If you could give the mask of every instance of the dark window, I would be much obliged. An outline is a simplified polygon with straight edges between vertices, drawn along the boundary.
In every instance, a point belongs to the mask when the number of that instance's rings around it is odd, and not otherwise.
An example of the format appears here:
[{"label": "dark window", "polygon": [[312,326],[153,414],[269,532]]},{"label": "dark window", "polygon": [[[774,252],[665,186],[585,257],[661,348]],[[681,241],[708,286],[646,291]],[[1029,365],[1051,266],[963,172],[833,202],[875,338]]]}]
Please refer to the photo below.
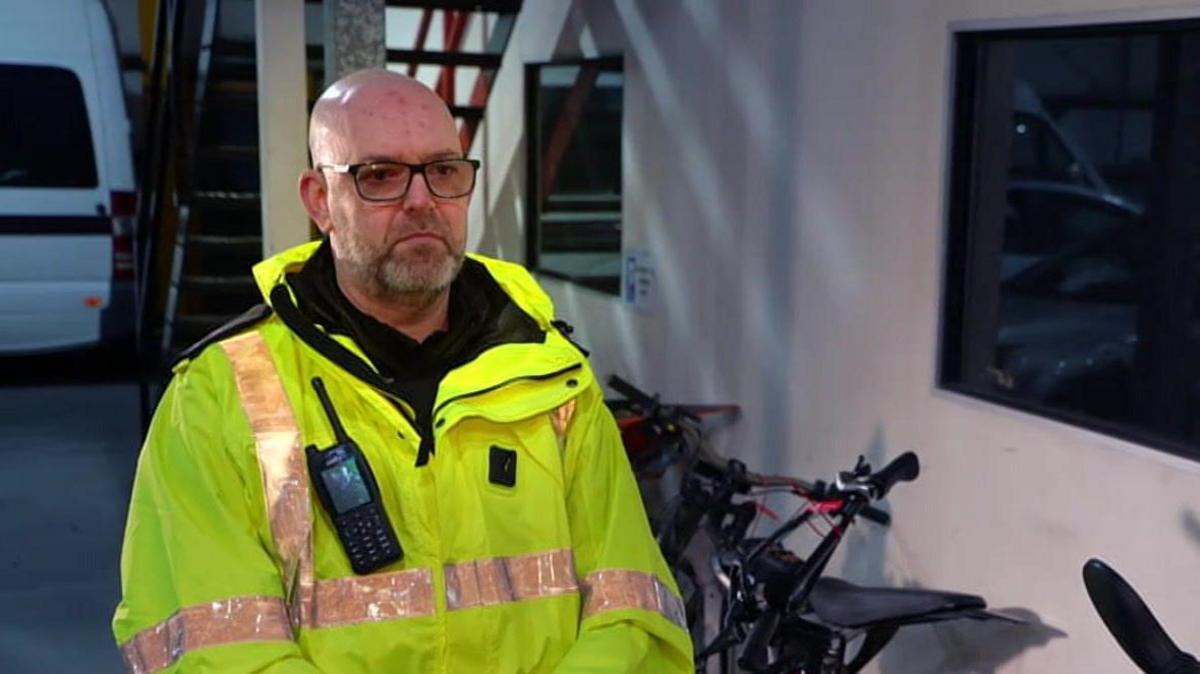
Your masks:
[{"label": "dark window", "polygon": [[87,109],[79,79],[73,72],[59,67],[0,64],[0,187],[95,187],[98,183],[96,165]]},{"label": "dark window", "polygon": [[621,137],[623,98],[623,69],[620,57],[569,62],[531,65],[527,69],[528,171],[527,259],[529,266],[540,272],[618,295],[621,272]]},{"label": "dark window", "polygon": [[1195,457],[1200,457],[1200,192],[1200,54],[1200,21],[958,33],[949,232],[940,381],[944,387]]}]

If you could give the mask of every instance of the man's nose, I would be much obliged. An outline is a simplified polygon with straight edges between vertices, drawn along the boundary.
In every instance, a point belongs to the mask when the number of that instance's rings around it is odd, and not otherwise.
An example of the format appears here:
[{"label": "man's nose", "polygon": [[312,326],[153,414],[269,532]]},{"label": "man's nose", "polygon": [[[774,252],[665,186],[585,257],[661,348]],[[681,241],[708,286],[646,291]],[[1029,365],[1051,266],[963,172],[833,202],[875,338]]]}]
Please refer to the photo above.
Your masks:
[{"label": "man's nose", "polygon": [[413,175],[407,192],[403,200],[405,210],[425,210],[430,209],[435,205],[434,196],[431,192],[424,172]]}]

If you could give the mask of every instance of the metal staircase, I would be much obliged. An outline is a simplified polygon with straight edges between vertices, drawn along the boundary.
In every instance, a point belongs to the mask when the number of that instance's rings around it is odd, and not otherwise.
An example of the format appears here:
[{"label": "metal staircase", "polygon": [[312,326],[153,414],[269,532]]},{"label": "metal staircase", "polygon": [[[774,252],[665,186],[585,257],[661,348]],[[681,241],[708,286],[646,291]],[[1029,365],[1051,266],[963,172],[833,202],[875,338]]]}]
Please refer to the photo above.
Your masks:
[{"label": "metal staircase", "polygon": [[[180,194],[180,215],[172,256],[172,270],[159,348],[169,362],[177,352],[262,300],[249,270],[263,255],[259,168],[257,76],[254,44],[228,32],[228,22],[220,22],[219,9],[210,40],[200,48],[209,55],[207,72],[201,72],[194,115],[195,137],[182,158],[189,169],[191,189]],[[323,78],[320,49],[309,49],[307,68],[311,91]]]}]

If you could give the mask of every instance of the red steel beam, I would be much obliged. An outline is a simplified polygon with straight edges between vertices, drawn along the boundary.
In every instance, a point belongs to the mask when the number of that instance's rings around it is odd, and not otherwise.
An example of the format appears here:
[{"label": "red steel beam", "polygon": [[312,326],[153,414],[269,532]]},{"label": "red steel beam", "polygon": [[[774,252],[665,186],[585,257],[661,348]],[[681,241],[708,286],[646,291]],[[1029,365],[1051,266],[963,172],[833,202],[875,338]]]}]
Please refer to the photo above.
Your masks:
[{"label": "red steel beam", "polygon": [[541,163],[542,169],[539,190],[539,207],[544,207],[547,198],[557,178],[558,171],[582,116],[585,101],[593,88],[599,73],[599,68],[592,65],[582,65],[552,130]]},{"label": "red steel beam", "polygon": [[[444,42],[443,51],[447,53],[454,53],[460,51],[465,34],[470,12],[466,11],[447,11],[447,16],[444,20]],[[436,90],[448,105],[455,105],[455,66],[443,66],[437,82]]]},{"label": "red steel beam", "polygon": [[[422,15],[418,29],[414,48],[415,52],[423,50],[428,35],[432,20],[434,10],[426,8],[422,10]],[[409,62],[407,73],[409,77],[415,77],[418,67],[417,62]]]},{"label": "red steel beam", "polygon": [[[491,87],[495,77],[496,70],[480,70],[475,81],[468,105],[472,107],[484,107],[489,97]],[[465,119],[460,132],[460,140],[465,152],[469,150],[481,119]]]}]

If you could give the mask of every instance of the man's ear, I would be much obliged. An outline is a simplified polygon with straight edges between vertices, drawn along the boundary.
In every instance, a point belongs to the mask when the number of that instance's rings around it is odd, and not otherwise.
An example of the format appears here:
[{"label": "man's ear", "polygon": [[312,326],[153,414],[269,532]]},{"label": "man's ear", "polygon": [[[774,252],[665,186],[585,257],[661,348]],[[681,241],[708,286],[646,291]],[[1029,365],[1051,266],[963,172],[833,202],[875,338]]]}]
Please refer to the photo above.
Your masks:
[{"label": "man's ear", "polygon": [[323,234],[328,234],[332,226],[327,200],[328,188],[324,176],[318,171],[311,168],[301,173],[298,186],[300,199],[309,216]]}]

